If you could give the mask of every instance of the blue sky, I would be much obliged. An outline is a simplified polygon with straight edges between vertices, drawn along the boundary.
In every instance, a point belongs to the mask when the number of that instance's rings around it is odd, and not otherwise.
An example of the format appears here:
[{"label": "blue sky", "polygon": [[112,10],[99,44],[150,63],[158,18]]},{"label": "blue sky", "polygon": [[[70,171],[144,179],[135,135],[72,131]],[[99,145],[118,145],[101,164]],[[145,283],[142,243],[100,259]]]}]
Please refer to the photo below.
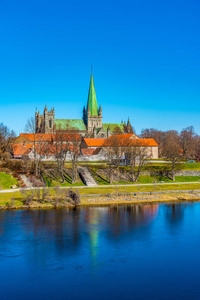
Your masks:
[{"label": "blue sky", "polygon": [[126,0],[122,1],[100,0],[91,1],[61,0],[0,0],[0,7],[0,121],[16,131],[16,133],[23,132],[26,120],[34,115],[36,107],[42,112],[46,103],[49,108],[54,106],[56,118],[81,118],[83,105],[87,102],[90,74],[92,65],[98,104],[102,105],[104,122],[119,122],[129,117],[138,134],[142,128],[155,128],[163,130],[174,129],[179,130],[192,124],[195,128],[196,132],[200,134],[200,104],[200,86],[199,82],[200,68],[200,0]]}]

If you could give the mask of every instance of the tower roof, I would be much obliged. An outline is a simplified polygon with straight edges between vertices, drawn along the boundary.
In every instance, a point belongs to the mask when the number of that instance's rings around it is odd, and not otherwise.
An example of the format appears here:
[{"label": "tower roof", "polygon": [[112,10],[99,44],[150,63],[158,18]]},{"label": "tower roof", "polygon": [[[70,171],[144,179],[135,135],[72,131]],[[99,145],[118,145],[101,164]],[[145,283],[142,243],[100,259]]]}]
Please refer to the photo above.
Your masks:
[{"label": "tower roof", "polygon": [[93,76],[92,72],[91,75],[91,77],[89,90],[88,97],[88,102],[87,106],[88,105],[90,109],[90,115],[98,116],[96,115],[98,115],[98,111],[96,95],[95,90]]}]

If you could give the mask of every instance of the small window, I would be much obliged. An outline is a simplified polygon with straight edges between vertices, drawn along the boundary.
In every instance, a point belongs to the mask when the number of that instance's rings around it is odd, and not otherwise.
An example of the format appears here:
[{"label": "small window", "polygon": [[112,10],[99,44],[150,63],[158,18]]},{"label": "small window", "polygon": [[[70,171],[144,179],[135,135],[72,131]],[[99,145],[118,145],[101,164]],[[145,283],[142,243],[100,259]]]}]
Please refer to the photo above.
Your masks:
[{"label": "small window", "polygon": [[52,126],[52,122],[53,121],[49,120],[49,128],[53,127]]},{"label": "small window", "polygon": [[101,138],[104,138],[104,134],[101,134]]}]

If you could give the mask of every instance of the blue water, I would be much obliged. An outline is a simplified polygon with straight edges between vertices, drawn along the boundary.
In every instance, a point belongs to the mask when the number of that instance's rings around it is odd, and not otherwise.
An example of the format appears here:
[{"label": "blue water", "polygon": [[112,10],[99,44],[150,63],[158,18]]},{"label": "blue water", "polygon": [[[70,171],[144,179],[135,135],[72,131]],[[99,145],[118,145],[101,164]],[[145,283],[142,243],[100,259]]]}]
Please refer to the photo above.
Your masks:
[{"label": "blue water", "polygon": [[94,208],[85,208],[74,210],[34,210],[0,211],[0,299],[127,299],[200,299],[200,203],[193,204],[161,205],[146,205]]}]

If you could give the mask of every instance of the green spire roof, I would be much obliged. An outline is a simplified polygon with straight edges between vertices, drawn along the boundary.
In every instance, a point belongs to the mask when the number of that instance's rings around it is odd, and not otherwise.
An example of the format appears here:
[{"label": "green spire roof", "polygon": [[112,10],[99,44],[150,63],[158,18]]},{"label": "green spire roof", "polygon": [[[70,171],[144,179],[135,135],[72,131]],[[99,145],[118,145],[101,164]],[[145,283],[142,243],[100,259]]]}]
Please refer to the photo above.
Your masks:
[{"label": "green spire roof", "polygon": [[93,74],[91,74],[91,77],[89,90],[88,99],[88,104],[86,105],[89,105],[90,111],[90,115],[94,115],[96,116],[98,115],[98,111],[96,95],[95,90],[93,76]]}]

